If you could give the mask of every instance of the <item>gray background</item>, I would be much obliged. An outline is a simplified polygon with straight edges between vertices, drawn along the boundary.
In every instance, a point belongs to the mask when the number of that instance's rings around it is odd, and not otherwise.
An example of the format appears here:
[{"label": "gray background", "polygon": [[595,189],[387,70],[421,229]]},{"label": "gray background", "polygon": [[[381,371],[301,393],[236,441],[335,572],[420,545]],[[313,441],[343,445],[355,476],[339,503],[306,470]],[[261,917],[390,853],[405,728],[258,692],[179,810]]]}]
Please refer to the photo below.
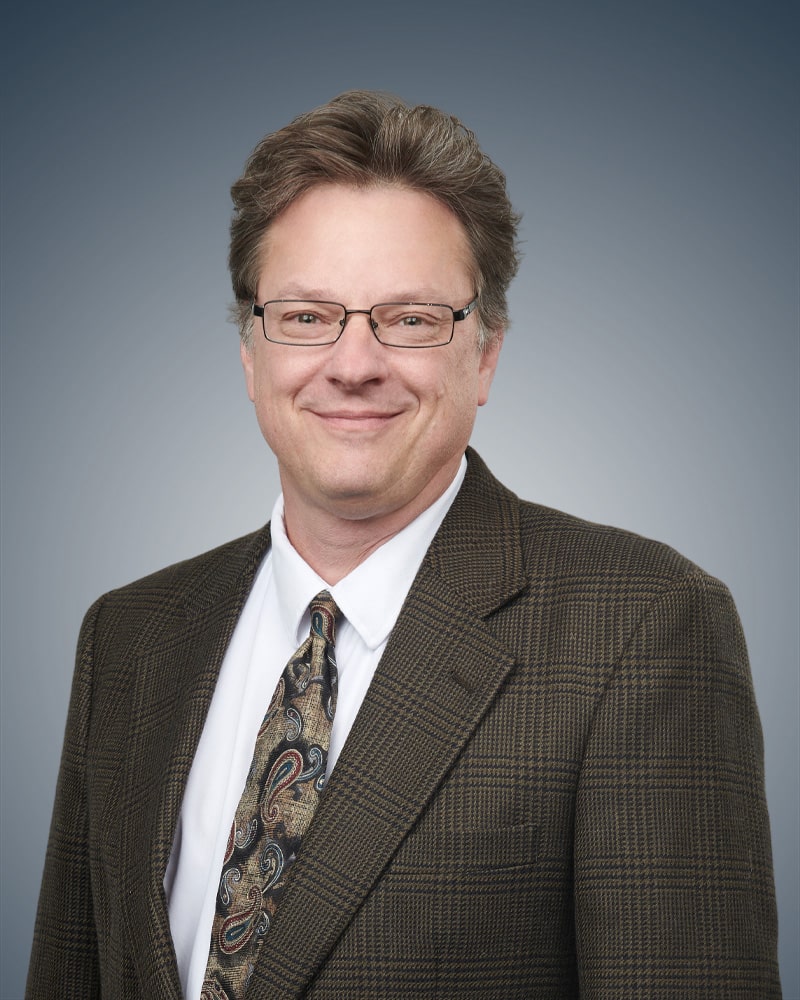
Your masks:
[{"label": "gray background", "polygon": [[795,3],[743,3],[407,2],[397,5],[308,3],[73,5],[35,4],[7,16],[2,64],[5,109],[2,173],[2,670],[2,999],[15,1000],[22,992],[79,624],[85,608],[98,593],[254,528],[266,519],[278,487],[274,462],[260,436],[242,385],[235,328],[226,323],[228,188],[259,136],[350,86],[379,88],[446,108],[473,126],[489,154],[506,169],[512,198],[524,215],[525,261],[510,298],[514,320],[489,405],[481,412],[474,442],[497,474],[522,495],[596,520],[615,523],[667,541],[730,584],[744,622],[763,721],[781,925],[781,957],[786,997],[798,998],[798,23]]}]

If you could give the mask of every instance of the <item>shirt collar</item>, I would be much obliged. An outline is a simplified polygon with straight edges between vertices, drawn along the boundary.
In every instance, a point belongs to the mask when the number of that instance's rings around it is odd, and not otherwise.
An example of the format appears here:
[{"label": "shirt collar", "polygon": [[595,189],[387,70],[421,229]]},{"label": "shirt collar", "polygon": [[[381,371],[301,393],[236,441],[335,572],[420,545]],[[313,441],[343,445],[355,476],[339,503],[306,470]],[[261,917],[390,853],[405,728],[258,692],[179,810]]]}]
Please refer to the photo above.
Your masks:
[{"label": "shirt collar", "polygon": [[356,630],[367,647],[375,650],[385,641],[393,628],[424,555],[459,490],[466,471],[466,458],[462,457],[456,476],[446,491],[412,522],[382,545],[332,588],[307,564],[292,546],[286,534],[283,519],[283,495],[277,498],[271,517],[272,569],[281,618],[299,646],[307,631],[307,609],[313,597],[322,590],[329,590],[347,620]]}]

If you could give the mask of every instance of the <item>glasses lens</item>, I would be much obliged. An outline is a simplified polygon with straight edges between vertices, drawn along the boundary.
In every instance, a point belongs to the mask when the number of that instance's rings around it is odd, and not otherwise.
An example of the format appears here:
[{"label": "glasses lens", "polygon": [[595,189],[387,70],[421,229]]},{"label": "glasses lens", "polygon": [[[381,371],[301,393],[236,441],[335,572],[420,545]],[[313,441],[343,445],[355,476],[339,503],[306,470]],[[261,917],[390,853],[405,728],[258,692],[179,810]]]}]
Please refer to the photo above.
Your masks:
[{"label": "glasses lens", "polygon": [[268,339],[275,342],[297,345],[316,345],[332,343],[340,336],[345,315],[343,306],[335,303],[299,300],[274,300],[266,303],[264,307],[264,330]]},{"label": "glasses lens", "polygon": [[409,303],[390,303],[373,306],[372,317],[377,338],[387,346],[414,347],[431,347],[448,343],[452,337],[454,323],[453,310],[448,306],[433,304]]}]

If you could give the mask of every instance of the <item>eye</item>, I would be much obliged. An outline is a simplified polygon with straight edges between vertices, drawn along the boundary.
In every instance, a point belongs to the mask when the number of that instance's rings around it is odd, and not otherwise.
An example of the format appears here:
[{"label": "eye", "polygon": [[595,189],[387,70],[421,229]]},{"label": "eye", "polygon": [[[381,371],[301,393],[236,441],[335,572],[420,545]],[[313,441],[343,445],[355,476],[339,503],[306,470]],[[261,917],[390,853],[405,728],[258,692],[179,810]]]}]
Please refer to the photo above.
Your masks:
[{"label": "eye", "polygon": [[280,322],[285,325],[309,327],[324,324],[334,324],[338,318],[338,309],[315,304],[313,308],[308,308],[312,303],[303,303],[300,307],[285,311],[280,317]]},{"label": "eye", "polygon": [[384,307],[380,316],[382,324],[391,327],[397,327],[405,329],[418,329],[431,326],[439,322],[438,317],[421,311],[410,311],[400,310],[393,307]]}]

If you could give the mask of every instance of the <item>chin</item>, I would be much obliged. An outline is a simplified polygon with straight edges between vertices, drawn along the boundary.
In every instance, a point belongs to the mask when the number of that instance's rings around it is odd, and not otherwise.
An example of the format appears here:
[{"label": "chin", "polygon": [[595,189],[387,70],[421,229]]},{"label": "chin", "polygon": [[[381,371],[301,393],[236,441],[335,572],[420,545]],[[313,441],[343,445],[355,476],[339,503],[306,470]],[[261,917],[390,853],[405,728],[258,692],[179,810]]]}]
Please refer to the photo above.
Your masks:
[{"label": "chin", "polygon": [[383,494],[377,485],[353,482],[341,482],[334,484],[328,484],[321,492],[332,506],[345,508],[374,507]]},{"label": "chin", "polygon": [[315,478],[317,490],[333,498],[350,499],[356,500],[360,497],[366,497],[385,492],[390,486],[391,477],[387,476],[380,464],[380,458],[374,453],[356,454],[331,451],[329,459],[317,468]]},{"label": "chin", "polygon": [[392,494],[385,484],[372,478],[368,479],[362,476],[349,478],[340,477],[323,485],[320,492],[329,511],[343,518],[353,520],[365,519],[386,513],[394,508],[391,498]]}]

